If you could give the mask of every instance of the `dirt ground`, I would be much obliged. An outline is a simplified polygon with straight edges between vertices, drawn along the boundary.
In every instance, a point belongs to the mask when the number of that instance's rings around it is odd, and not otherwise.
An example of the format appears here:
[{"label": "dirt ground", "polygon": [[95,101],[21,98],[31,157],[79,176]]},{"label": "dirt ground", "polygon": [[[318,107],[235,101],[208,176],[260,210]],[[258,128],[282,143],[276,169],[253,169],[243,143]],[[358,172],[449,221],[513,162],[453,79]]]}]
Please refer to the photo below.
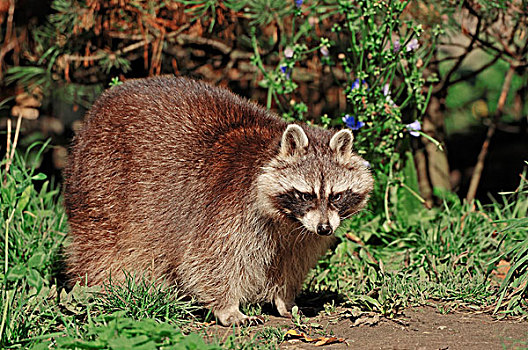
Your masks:
[{"label": "dirt ground", "polygon": [[[434,307],[419,307],[405,310],[402,315],[395,320],[381,320],[370,326],[368,322],[357,326],[349,319],[341,320],[334,324],[329,323],[327,327],[323,327],[327,333],[339,338],[345,338],[344,342],[323,346],[329,349],[448,349],[528,349],[528,321],[521,322],[512,320],[497,320],[488,314],[460,313],[440,314]],[[299,340],[288,340],[280,346],[285,349],[300,349],[315,348],[314,345],[305,343]],[[324,325],[324,317],[317,322]]]},{"label": "dirt ground", "polygon": [[[490,315],[464,312],[457,312],[446,314],[441,314],[433,307],[415,307],[406,310],[394,320],[364,317],[358,326],[358,319],[327,316],[319,316],[304,319],[303,324],[316,326],[316,328],[307,327],[306,334],[312,342],[308,342],[302,337],[289,337],[280,345],[281,349],[416,349],[450,349],[528,349],[528,321],[510,320],[498,320]],[[266,326],[282,326],[285,331],[296,328],[290,320],[273,316],[269,316]],[[314,345],[317,339],[323,339],[333,337],[338,338],[338,342],[320,347]],[[256,326],[251,331],[253,335],[265,326]]]}]

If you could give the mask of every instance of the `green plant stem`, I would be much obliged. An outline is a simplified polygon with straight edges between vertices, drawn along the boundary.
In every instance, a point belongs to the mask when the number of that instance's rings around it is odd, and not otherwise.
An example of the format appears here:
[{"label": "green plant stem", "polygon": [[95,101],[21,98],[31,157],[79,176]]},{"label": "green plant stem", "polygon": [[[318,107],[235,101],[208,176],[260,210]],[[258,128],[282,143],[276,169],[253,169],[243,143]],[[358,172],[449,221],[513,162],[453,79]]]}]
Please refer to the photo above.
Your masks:
[{"label": "green plant stem", "polygon": [[391,222],[390,218],[389,205],[388,207],[389,198],[388,200],[390,186],[390,182],[388,182],[386,187],[384,199],[384,210],[387,221],[388,222],[390,223]]},{"label": "green plant stem", "polygon": [[393,158],[391,158],[389,168],[389,176],[386,187],[385,191],[384,200],[384,210],[387,221],[389,224],[391,223],[389,207],[389,192],[393,179],[393,168],[394,162]]},{"label": "green plant stem", "polygon": [[6,222],[5,241],[5,258],[4,275],[7,276],[8,264],[8,246],[9,230],[9,226],[12,219],[16,210],[16,206],[12,211]]},{"label": "green plant stem", "polygon": [[[6,228],[5,233],[5,258],[4,275],[4,279],[6,278],[8,269],[8,248],[9,230],[9,226],[12,219],[16,210],[16,206],[12,211],[5,224]],[[3,334],[4,329],[7,316],[7,311],[9,302],[9,292],[4,282],[4,304],[2,316],[2,321],[0,325],[0,341],[1,341]]]},{"label": "green plant stem", "polygon": [[433,89],[433,85],[432,84],[429,88],[429,90],[426,99],[422,108],[420,112],[422,116],[424,114],[429,104],[430,99],[432,94]]},{"label": "green plant stem", "polygon": [[407,190],[416,198],[423,204],[427,203],[425,202],[427,201],[423,198],[411,188],[409,186],[402,182],[400,182],[400,185]]},{"label": "green plant stem", "polygon": [[2,341],[3,333],[6,321],[7,315],[8,306],[9,302],[9,291],[7,290],[5,290],[3,294],[4,294],[4,306],[2,316],[2,320],[0,326],[0,344]]},{"label": "green plant stem", "polygon": [[[7,121],[7,137],[6,150],[6,154],[5,158],[9,161],[11,142],[11,137],[12,123],[11,118],[8,118]],[[7,174],[8,167],[7,162],[6,165],[6,172]]]},{"label": "green plant stem", "polygon": [[255,32],[254,28],[252,28],[251,35],[251,41],[255,57],[255,63],[260,70],[266,78],[268,76],[267,72],[262,63],[262,60],[260,54],[258,50],[258,46]]},{"label": "green plant stem", "polygon": [[[266,78],[269,78],[268,74],[262,63],[262,62],[259,51],[258,50],[258,46],[257,41],[254,30],[253,30],[251,34],[251,42],[253,47],[255,58],[255,63],[259,69],[263,74]],[[273,95],[273,87],[269,85],[268,89],[267,98],[267,103],[266,105],[267,109],[270,109]]]},{"label": "green plant stem", "polygon": [[439,150],[443,152],[445,150],[440,142],[429,135],[421,131],[417,130],[411,130],[418,133],[423,137],[427,139],[433,143],[438,149]]}]

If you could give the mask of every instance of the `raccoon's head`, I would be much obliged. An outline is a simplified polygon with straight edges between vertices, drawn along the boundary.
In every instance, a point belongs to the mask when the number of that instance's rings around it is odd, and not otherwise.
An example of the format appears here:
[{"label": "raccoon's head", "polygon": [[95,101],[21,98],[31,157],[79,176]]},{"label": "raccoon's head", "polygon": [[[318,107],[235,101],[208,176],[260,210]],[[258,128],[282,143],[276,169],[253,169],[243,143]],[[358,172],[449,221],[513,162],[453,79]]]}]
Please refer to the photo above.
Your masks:
[{"label": "raccoon's head", "polygon": [[300,126],[291,123],[283,133],[277,155],[263,169],[257,180],[258,207],[265,213],[277,219],[285,219],[300,223],[310,232],[325,236],[333,234],[343,219],[353,215],[365,206],[373,184],[373,180],[364,160],[352,151],[353,135],[349,130],[342,130],[331,136],[328,131],[314,130],[310,139]]}]

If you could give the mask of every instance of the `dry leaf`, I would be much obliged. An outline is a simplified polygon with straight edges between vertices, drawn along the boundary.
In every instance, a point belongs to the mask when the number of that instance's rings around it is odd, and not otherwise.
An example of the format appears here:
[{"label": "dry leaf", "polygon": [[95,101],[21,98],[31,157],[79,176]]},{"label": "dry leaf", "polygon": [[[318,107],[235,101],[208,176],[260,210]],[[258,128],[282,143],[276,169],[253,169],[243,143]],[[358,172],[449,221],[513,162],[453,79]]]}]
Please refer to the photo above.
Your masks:
[{"label": "dry leaf", "polygon": [[52,157],[53,162],[54,166],[58,169],[62,169],[66,167],[67,161],[68,152],[66,148],[61,146],[56,146],[53,148]]},{"label": "dry leaf", "polygon": [[319,341],[318,341],[313,345],[318,346],[320,346],[327,345],[335,343],[342,343],[345,341],[344,338],[328,337],[321,337]]},{"label": "dry leaf", "polygon": [[501,259],[498,263],[497,265],[497,269],[492,272],[496,277],[500,279],[504,279],[508,273],[511,266],[509,262],[505,260]]},{"label": "dry leaf", "polygon": [[288,336],[293,338],[302,340],[309,343],[314,343],[315,346],[319,346],[331,344],[338,342],[340,343],[345,342],[345,338],[327,337],[321,337],[313,338],[307,335],[304,332],[300,332],[294,329],[290,329],[292,330],[288,330],[285,334],[285,338]]},{"label": "dry leaf", "polygon": [[305,334],[303,333],[301,333],[294,329],[292,329],[288,330],[285,334],[285,336],[297,337],[301,337]]}]

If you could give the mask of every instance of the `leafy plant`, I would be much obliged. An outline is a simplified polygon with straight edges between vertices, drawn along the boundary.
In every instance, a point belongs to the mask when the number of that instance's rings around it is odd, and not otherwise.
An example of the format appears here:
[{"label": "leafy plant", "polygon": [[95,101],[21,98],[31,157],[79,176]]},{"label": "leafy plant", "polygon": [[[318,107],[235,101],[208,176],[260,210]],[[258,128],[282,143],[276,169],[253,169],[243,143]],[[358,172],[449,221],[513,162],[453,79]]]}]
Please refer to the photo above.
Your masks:
[{"label": "leafy plant", "polygon": [[[273,103],[280,109],[285,120],[306,120],[307,105],[295,98],[302,79],[301,71],[308,62],[320,64],[338,86],[346,101],[345,109],[339,114],[321,116],[318,121],[325,127],[346,127],[354,130],[356,151],[367,159],[376,179],[376,187],[370,209],[384,212],[386,222],[391,225],[400,218],[393,216],[392,209],[395,204],[418,202],[418,207],[427,203],[419,194],[417,181],[410,186],[405,182],[416,176],[416,169],[406,169],[414,160],[407,156],[410,149],[412,138],[422,136],[442,148],[441,144],[422,131],[420,122],[426,110],[433,86],[437,79],[436,75],[425,73],[436,46],[437,40],[442,31],[437,25],[425,34],[422,25],[405,17],[403,13],[410,1],[299,1],[284,7],[292,19],[286,23],[281,15],[276,21],[283,34],[270,44],[270,38],[260,36],[256,28],[251,29],[251,42],[254,53],[253,62],[263,76],[258,84],[268,90],[267,106],[271,107]],[[278,48],[277,55],[264,57],[261,52],[269,47]],[[398,203],[395,195],[389,196],[389,192],[394,191],[401,195],[402,189],[405,193]],[[327,26],[332,23],[322,37],[318,23]]]},{"label": "leafy plant", "polygon": [[[72,336],[68,336],[57,338],[54,347],[61,349],[77,349],[81,348],[88,349],[162,349],[168,347],[182,349],[203,349],[207,350],[220,349],[220,346],[215,344],[207,344],[201,337],[196,334],[184,335],[179,329],[172,325],[165,323],[160,323],[150,319],[137,320],[126,317],[123,312],[117,312],[112,314],[102,315],[94,319],[92,324],[88,325],[86,333],[82,339]],[[48,341],[37,344],[31,349],[47,349],[52,342]]]},{"label": "leafy plant", "polygon": [[[1,266],[0,281],[2,287],[2,310],[0,326],[0,343],[7,343],[27,337],[32,325],[24,323],[31,318],[32,313],[27,314],[23,308],[26,299],[38,294],[45,287],[49,287],[54,278],[54,267],[58,263],[59,251],[65,236],[66,220],[62,207],[57,205],[58,191],[52,185],[45,175],[36,171],[37,161],[48,144],[35,143],[27,149],[24,155],[16,153],[8,172],[6,164],[12,160],[4,158],[0,165],[0,178],[2,182],[0,208],[0,224],[2,228],[3,236],[0,242],[0,248],[3,253],[0,257]],[[35,159],[32,154],[33,148],[37,150]]]}]

